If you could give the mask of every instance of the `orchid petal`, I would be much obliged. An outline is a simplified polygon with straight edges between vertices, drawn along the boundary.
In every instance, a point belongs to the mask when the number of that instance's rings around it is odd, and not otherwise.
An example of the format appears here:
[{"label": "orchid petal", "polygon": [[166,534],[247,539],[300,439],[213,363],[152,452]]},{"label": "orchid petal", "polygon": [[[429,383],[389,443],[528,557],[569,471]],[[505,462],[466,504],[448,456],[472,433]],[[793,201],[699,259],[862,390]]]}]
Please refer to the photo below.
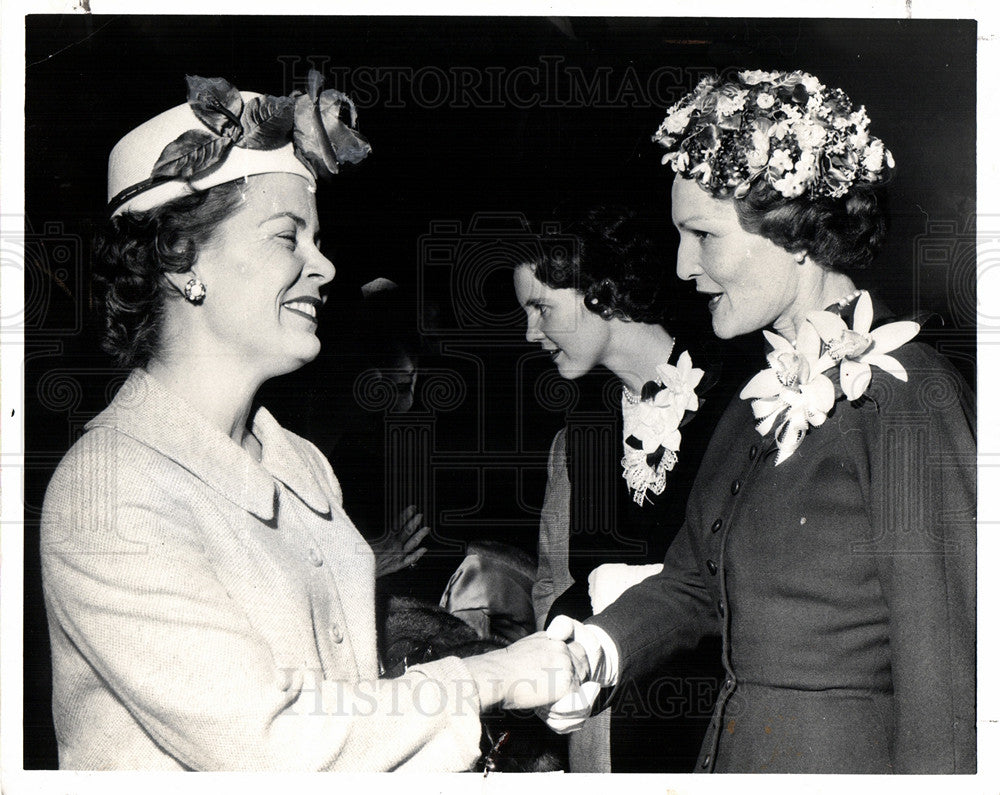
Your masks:
[{"label": "orchid petal", "polygon": [[756,428],[759,433],[763,436],[767,434],[775,424],[776,420],[780,417],[785,405],[770,401],[755,401],[753,405],[753,411],[758,421]]},{"label": "orchid petal", "polygon": [[793,345],[783,337],[764,328],[763,334],[774,350],[778,352],[792,352],[794,349]]},{"label": "orchid petal", "polygon": [[796,350],[811,360],[815,360],[820,355],[821,341],[819,333],[813,324],[809,323],[804,323],[798,330],[798,334],[796,342]]},{"label": "orchid petal", "polygon": [[830,312],[822,311],[815,311],[807,314],[806,318],[816,329],[820,336],[824,341],[829,342],[840,338],[843,332],[847,330],[847,326],[841,317]]},{"label": "orchid petal", "polygon": [[802,387],[802,393],[807,399],[807,405],[811,408],[820,410],[825,413],[829,411],[835,401],[836,394],[832,383],[828,377],[821,375],[812,380],[807,384]]},{"label": "orchid petal", "polygon": [[869,386],[871,378],[871,368],[867,362],[848,359],[841,361],[840,374],[840,380],[841,386],[848,400],[852,401],[858,399]]},{"label": "orchid petal", "polygon": [[814,372],[818,374],[823,373],[837,366],[836,363],[828,353],[825,353],[815,361]]},{"label": "orchid petal", "polygon": [[771,369],[767,369],[760,372],[751,379],[742,390],[740,394],[741,399],[770,397],[779,393],[783,387],[778,380],[776,372]]},{"label": "orchid petal", "polygon": [[904,382],[908,380],[908,376],[905,368],[896,358],[883,354],[869,354],[864,357],[863,361],[870,365],[874,365]]},{"label": "orchid petal", "polygon": [[864,334],[868,334],[871,328],[871,324],[873,319],[873,304],[869,291],[862,291],[855,306],[852,328],[856,332]]},{"label": "orchid petal", "polygon": [[687,376],[687,382],[692,390],[699,385],[705,374],[704,370],[700,368],[692,368]]},{"label": "orchid petal", "polygon": [[912,339],[919,333],[921,328],[918,323],[911,321],[898,321],[881,326],[870,333],[874,343],[869,355],[887,353],[897,349]]}]

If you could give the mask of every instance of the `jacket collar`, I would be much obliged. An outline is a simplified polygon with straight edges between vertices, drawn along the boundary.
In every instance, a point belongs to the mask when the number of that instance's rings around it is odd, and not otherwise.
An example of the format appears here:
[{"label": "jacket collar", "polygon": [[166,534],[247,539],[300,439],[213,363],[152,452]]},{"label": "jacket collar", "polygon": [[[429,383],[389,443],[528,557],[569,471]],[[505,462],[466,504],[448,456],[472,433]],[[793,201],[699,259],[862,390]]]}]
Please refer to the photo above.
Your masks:
[{"label": "jacket collar", "polygon": [[87,424],[86,429],[107,426],[155,450],[181,466],[229,501],[265,521],[274,520],[278,480],[294,491],[305,504],[319,514],[330,514],[330,501],[317,481],[311,469],[286,432],[265,408],[259,407],[254,414],[252,428],[262,447],[262,459],[260,463],[227,435],[213,426],[191,406],[143,369],[133,371],[108,408]]}]

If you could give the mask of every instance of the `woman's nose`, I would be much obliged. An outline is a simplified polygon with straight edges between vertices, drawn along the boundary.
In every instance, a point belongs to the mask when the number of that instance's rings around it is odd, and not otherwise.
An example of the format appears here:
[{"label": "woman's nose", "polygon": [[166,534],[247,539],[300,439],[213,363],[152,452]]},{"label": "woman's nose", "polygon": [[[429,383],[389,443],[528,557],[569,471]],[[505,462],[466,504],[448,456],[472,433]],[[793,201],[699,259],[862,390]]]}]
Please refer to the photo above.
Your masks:
[{"label": "woman's nose", "polygon": [[308,264],[308,275],[319,281],[320,286],[326,284],[333,280],[336,272],[336,269],[331,260],[324,255],[318,247],[317,247]]},{"label": "woman's nose", "polygon": [[529,319],[527,324],[526,335],[526,340],[529,342],[540,342],[545,339],[545,335],[540,329],[535,321]]},{"label": "woman's nose", "polygon": [[691,249],[691,245],[682,241],[678,248],[676,271],[678,276],[682,280],[690,280],[698,276],[702,271],[698,261],[698,257]]}]

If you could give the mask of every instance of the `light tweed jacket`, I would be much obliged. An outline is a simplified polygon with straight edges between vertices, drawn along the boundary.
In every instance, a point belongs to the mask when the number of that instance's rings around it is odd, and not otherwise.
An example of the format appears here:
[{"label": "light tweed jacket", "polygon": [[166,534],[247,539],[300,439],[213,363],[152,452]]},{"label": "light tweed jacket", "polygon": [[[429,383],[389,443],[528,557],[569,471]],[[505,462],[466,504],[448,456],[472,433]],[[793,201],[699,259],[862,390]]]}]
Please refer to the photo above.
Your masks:
[{"label": "light tweed jacket", "polygon": [[282,429],[265,409],[257,410],[252,429],[264,448],[260,464],[149,375],[139,369],[65,457],[49,485],[43,512],[42,563],[53,656],[53,708],[62,769],[115,769],[439,771],[464,770],[479,756],[479,699],[467,667],[455,657],[412,668],[400,679],[378,680],[374,609],[374,566],[372,552],[342,510],[339,485],[327,461],[310,443]]}]

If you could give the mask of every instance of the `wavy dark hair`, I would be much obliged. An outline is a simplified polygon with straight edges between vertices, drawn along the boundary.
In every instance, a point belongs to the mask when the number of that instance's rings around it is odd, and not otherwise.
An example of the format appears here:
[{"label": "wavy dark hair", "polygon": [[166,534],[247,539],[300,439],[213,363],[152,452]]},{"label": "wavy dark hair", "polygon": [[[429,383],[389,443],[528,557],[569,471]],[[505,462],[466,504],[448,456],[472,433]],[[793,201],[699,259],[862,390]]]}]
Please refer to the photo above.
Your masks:
[{"label": "wavy dark hair", "polygon": [[541,282],[552,288],[573,288],[582,294],[586,308],[606,319],[617,318],[630,321],[667,325],[673,317],[672,292],[676,291],[675,263],[677,246],[666,214],[656,220],[641,217],[635,210],[619,205],[594,207],[571,216],[558,232],[539,235],[539,253],[524,263]]},{"label": "wavy dark hair", "polygon": [[[748,194],[733,200],[740,223],[746,231],[761,235],[789,252],[805,251],[812,259],[825,268],[849,274],[854,271],[867,268],[873,261],[886,236],[888,225],[886,206],[887,196],[884,188],[865,184],[854,184],[844,196],[838,198],[801,196],[789,199],[781,195],[762,178],[752,184]],[[731,194],[716,192],[716,198],[723,198]]]},{"label": "wavy dark hair", "polygon": [[94,240],[94,278],[104,319],[103,349],[114,357],[117,364],[126,367],[144,367],[158,351],[165,303],[168,297],[175,294],[162,275],[166,273],[184,273],[191,269],[199,252],[211,238],[217,225],[231,215],[241,202],[240,181],[233,181],[209,188],[141,213],[126,212],[112,218]]}]

